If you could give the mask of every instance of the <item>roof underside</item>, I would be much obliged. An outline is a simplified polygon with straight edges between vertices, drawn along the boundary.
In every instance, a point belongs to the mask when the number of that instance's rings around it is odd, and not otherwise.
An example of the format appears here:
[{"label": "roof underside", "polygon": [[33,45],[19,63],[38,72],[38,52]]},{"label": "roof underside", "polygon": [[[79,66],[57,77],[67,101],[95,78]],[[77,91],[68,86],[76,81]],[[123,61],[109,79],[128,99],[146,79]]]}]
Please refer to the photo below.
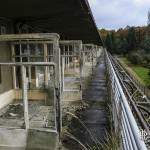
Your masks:
[{"label": "roof underside", "polygon": [[101,44],[101,40],[97,29],[88,3],[86,0],[3,0],[2,2],[1,0],[0,11],[0,17],[2,17],[12,19],[16,22],[21,22],[39,30],[43,32],[53,32],[60,34],[60,35],[62,39],[75,40],[82,40],[86,43],[90,43]]}]

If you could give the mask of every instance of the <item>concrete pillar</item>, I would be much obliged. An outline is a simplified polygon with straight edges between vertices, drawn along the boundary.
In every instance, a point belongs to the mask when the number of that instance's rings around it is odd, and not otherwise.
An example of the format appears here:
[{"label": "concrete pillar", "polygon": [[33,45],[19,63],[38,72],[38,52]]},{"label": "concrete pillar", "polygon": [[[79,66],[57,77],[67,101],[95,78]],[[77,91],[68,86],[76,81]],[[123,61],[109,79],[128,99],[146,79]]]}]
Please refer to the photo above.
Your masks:
[{"label": "concrete pillar", "polygon": [[59,134],[59,138],[60,138],[60,134],[62,129],[62,111],[61,96],[62,87],[61,82],[61,60],[60,47],[59,49],[58,44],[59,46],[58,41],[55,41],[54,48],[55,55],[54,56],[54,63],[56,64],[55,69],[55,88],[56,98],[55,96],[56,104],[55,108],[56,110],[56,115],[57,123],[56,127],[57,125],[57,130]]},{"label": "concrete pillar", "polygon": [[27,93],[28,95],[27,90],[27,83],[26,74],[26,70],[25,66],[21,66],[21,70],[22,80],[22,95],[24,110],[24,114],[25,128],[27,131],[29,128],[29,121],[28,106],[28,98]]}]

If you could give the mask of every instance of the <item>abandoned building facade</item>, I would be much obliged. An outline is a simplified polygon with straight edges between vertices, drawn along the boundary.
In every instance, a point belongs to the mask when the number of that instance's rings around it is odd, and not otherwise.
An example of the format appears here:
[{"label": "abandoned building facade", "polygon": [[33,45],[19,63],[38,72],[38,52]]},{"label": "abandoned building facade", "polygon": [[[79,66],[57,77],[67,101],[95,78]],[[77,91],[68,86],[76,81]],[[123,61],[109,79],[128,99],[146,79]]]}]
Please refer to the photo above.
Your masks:
[{"label": "abandoned building facade", "polygon": [[[0,150],[55,150],[60,149],[65,150],[66,147],[62,144],[62,133],[66,133],[67,140],[64,140],[68,147],[68,136],[75,142],[75,149],[107,149],[108,144],[111,150],[115,146],[119,146],[117,149],[147,150],[148,144],[146,140],[141,138],[141,133],[149,135],[149,100],[119,62],[117,58],[113,56],[105,49],[97,28],[89,4],[87,0],[12,0],[1,0],[0,11]],[[69,136],[73,131],[78,137],[78,139],[73,136]],[[71,128],[72,132],[68,134]]]},{"label": "abandoned building facade", "polygon": [[[71,101],[82,101],[82,93],[86,79],[92,72],[101,54],[101,40],[88,4],[87,0],[79,1],[70,0],[72,1],[57,0],[52,2],[52,5],[49,0],[34,2],[34,0],[25,2],[24,6],[20,6],[20,2],[16,0],[10,5],[13,7],[8,10],[8,6],[6,2],[3,2],[3,6],[0,6],[1,11],[0,12],[0,149],[8,148],[13,149],[20,148],[24,149],[37,148],[48,148],[54,150],[60,135],[62,127],[62,111],[63,103],[67,103]],[[78,27],[80,23],[82,27]],[[39,6],[41,11],[38,10]]]}]

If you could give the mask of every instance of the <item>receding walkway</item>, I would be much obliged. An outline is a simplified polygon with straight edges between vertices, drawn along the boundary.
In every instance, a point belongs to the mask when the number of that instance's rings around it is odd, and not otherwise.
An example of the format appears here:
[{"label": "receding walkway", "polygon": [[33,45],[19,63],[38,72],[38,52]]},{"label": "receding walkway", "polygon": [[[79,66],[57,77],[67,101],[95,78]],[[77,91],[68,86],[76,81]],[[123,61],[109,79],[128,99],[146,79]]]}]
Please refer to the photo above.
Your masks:
[{"label": "receding walkway", "polygon": [[[72,119],[72,120],[69,124],[69,132],[88,149],[92,149],[99,150],[101,149],[101,143],[102,145],[106,138],[106,134],[108,131],[109,124],[108,119],[108,111],[106,110],[107,106],[107,91],[105,73],[105,66],[103,56],[100,58],[100,62],[95,69],[87,88],[86,89],[83,93],[83,101],[87,103],[89,106],[87,108],[77,112],[76,115],[79,119]],[[69,140],[65,140],[65,148],[66,146],[68,150],[82,150],[82,145],[81,147],[76,143]]]},{"label": "receding walkway", "polygon": [[[105,70],[105,66],[104,62],[103,57],[102,57],[100,62],[95,69],[94,76],[93,74],[92,80],[89,85],[87,89],[84,93],[83,100],[89,103],[90,107],[82,113],[83,117],[82,117],[85,124],[92,133],[98,140],[102,144],[105,139],[106,133],[108,125],[108,115],[106,110],[107,100],[107,90],[106,85]],[[91,140],[89,137],[88,132],[85,132],[83,136],[84,136],[86,145],[87,144],[92,144]]]}]

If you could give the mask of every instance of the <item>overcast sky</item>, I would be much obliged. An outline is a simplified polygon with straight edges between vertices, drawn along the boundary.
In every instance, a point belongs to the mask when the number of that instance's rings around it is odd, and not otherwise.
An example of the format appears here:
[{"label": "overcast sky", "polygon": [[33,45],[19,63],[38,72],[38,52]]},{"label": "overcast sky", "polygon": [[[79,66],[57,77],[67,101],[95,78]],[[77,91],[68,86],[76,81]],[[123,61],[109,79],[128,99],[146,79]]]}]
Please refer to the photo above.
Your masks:
[{"label": "overcast sky", "polygon": [[89,0],[94,17],[98,28],[115,29],[123,28],[127,26],[127,25],[132,26],[142,26],[147,24],[147,13],[150,8],[150,0]]}]

